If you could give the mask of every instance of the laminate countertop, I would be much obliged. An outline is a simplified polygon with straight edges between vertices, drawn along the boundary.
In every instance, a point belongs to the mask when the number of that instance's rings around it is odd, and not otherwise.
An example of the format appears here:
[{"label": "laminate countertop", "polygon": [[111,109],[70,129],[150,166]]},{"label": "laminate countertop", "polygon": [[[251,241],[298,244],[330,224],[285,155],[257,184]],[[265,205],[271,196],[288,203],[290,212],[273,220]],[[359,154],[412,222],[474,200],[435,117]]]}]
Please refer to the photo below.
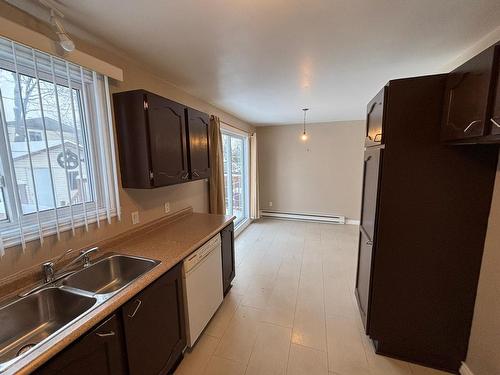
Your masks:
[{"label": "laminate countertop", "polygon": [[150,225],[140,230],[112,239],[100,244],[101,255],[110,252],[144,257],[161,261],[159,265],[143,275],[112,297],[83,316],[49,340],[8,367],[3,373],[8,374],[29,374],[59,352],[77,339],[135,295],[193,252],[234,220],[232,216],[206,214],[189,212],[173,215],[171,219],[162,221],[154,225]]}]

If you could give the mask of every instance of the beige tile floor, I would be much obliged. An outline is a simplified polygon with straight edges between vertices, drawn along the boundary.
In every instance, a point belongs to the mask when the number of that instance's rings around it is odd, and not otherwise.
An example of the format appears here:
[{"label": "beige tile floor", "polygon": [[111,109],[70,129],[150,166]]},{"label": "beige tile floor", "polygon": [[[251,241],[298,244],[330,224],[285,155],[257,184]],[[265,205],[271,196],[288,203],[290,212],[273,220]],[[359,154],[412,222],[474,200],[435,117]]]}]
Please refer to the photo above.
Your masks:
[{"label": "beige tile floor", "polygon": [[188,352],[175,373],[177,375],[276,375],[280,374],[299,375],[435,375],[446,373],[376,355],[363,331],[354,296],[354,286],[356,269],[358,230],[357,226],[309,223],[267,219],[263,219],[249,226],[236,240],[236,277],[230,292],[192,351]]}]

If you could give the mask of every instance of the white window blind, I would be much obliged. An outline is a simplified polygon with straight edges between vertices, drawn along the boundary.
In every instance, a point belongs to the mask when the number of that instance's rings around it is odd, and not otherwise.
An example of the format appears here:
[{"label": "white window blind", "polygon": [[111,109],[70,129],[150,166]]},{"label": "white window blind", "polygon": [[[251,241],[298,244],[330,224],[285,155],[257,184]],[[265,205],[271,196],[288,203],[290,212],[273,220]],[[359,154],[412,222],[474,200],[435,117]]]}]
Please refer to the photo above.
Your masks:
[{"label": "white window blind", "polygon": [[61,59],[0,37],[0,256],[6,247],[21,244],[24,250],[27,241],[38,240],[43,243],[45,237],[56,233],[59,238],[61,231],[71,230],[73,234],[78,226],[88,230],[90,224],[95,223],[100,227],[102,219],[110,222],[113,216],[120,218],[120,211],[108,82],[107,77]]}]

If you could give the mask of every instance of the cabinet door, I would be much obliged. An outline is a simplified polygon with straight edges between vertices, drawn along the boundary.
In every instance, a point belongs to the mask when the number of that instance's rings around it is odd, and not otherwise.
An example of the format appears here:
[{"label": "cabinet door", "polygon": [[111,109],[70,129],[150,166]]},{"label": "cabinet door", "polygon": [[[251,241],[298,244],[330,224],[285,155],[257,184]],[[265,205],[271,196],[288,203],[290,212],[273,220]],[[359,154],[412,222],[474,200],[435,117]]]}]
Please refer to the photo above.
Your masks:
[{"label": "cabinet door", "polygon": [[445,141],[452,141],[483,136],[485,129],[486,114],[488,103],[489,91],[492,74],[492,68],[494,52],[494,48],[491,47],[470,60],[449,74],[445,88],[443,120],[442,124],[441,139]]},{"label": "cabinet door", "polygon": [[380,171],[383,154],[383,150],[378,148],[374,149],[367,148],[364,157],[364,173],[362,199],[361,225],[364,229],[369,237],[370,240],[374,238],[376,219],[376,215],[378,198],[379,180]]},{"label": "cabinet door", "polygon": [[365,144],[368,147],[376,145],[379,145],[383,143],[383,118],[385,98],[386,92],[385,86],[372,100],[367,107],[367,129]]},{"label": "cabinet door", "polygon": [[70,346],[52,359],[35,373],[41,375],[85,375],[89,374],[96,375],[115,375],[126,374],[126,363],[124,358],[123,337],[121,325],[120,321],[116,315],[113,315],[104,322],[100,324],[78,341]]},{"label": "cabinet door", "polygon": [[147,123],[145,108],[146,106],[145,95],[145,91],[141,90],[136,90],[125,92],[113,94],[114,114],[122,184],[123,188],[140,188],[144,189],[151,188],[151,181],[150,174],[151,168],[150,161],[150,152]]},{"label": "cabinet door", "polygon": [[496,46],[496,51],[493,71],[497,73],[494,78],[494,93],[492,109],[490,119],[490,134],[495,135],[500,135],[500,46]]},{"label": "cabinet door", "polygon": [[231,283],[235,276],[235,265],[234,242],[234,224],[232,223],[221,231],[222,262],[223,281],[223,285],[224,295],[228,292],[231,286]]},{"label": "cabinet door", "polygon": [[358,263],[356,282],[356,290],[360,312],[367,333],[368,331],[368,323],[369,305],[371,282],[372,256],[373,245],[371,240],[366,236],[361,227],[359,238]]},{"label": "cabinet door", "polygon": [[189,160],[190,176],[192,180],[202,179],[210,177],[209,143],[209,116],[206,114],[190,108],[186,109],[187,115],[187,127],[189,147]]},{"label": "cabinet door", "polygon": [[122,307],[126,345],[130,375],[150,375],[167,374],[179,359],[186,344],[185,333],[183,300],[181,282],[181,265],[179,264],[134,297]]},{"label": "cabinet door", "polygon": [[152,170],[152,182],[155,187],[175,184],[188,180],[188,167],[184,112],[184,108],[182,105],[153,94],[147,94],[147,110],[149,126],[149,136]]}]

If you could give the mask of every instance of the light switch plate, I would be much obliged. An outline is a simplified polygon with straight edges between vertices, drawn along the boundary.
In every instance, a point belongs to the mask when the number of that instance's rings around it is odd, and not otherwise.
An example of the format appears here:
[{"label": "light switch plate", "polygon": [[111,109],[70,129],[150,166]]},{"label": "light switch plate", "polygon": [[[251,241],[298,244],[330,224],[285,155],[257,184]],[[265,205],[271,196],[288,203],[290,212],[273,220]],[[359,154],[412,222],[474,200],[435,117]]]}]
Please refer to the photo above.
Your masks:
[{"label": "light switch plate", "polygon": [[269,207],[272,207],[273,206],[273,202],[271,201],[269,201],[268,205],[269,203]]},{"label": "light switch plate", "polygon": [[135,211],[131,213],[132,220],[132,224],[134,225],[139,223],[140,221],[139,216],[139,212],[137,211]]},{"label": "light switch plate", "polygon": [[166,202],[164,205],[165,214],[166,213],[168,214],[170,211],[170,206],[169,202]]}]

